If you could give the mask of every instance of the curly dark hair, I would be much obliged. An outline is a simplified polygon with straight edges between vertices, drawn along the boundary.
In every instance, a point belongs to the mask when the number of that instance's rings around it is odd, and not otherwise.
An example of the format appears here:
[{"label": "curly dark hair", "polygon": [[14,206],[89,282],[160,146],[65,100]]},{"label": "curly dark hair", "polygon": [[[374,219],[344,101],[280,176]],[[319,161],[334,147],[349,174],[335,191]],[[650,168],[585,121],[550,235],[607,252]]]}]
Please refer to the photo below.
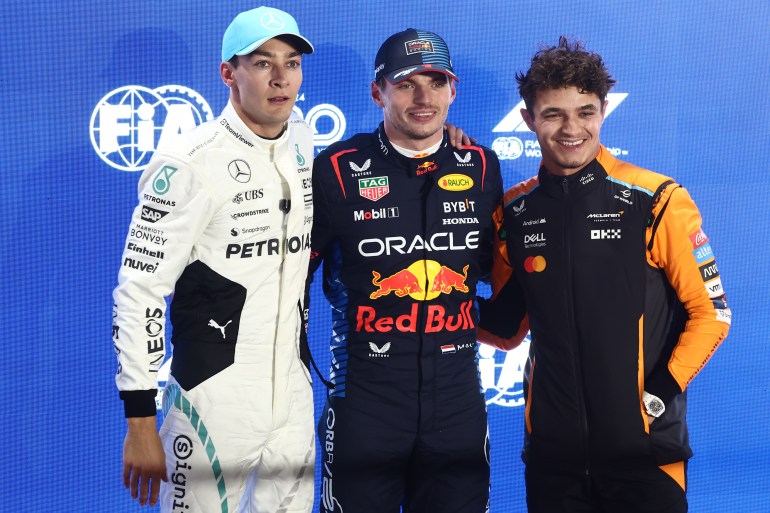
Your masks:
[{"label": "curly dark hair", "polygon": [[524,100],[527,109],[534,115],[533,108],[538,90],[557,89],[574,86],[582,93],[593,93],[597,95],[603,104],[609,91],[616,82],[611,76],[600,55],[587,51],[581,41],[570,42],[566,36],[560,36],[558,45],[549,47],[543,47],[532,57],[530,69],[524,75],[520,72],[516,74],[520,95]]}]

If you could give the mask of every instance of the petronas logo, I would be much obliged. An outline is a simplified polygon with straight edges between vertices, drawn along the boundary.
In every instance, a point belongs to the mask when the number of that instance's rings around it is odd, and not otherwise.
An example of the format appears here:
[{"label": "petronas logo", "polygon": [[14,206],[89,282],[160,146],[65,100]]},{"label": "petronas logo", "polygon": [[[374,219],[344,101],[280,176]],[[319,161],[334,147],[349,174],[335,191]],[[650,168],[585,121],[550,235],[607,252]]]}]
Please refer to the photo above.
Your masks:
[{"label": "petronas logo", "polygon": [[300,166],[304,166],[306,161],[305,162],[305,158],[301,155],[299,148],[297,144],[295,144],[296,156],[297,164]]}]

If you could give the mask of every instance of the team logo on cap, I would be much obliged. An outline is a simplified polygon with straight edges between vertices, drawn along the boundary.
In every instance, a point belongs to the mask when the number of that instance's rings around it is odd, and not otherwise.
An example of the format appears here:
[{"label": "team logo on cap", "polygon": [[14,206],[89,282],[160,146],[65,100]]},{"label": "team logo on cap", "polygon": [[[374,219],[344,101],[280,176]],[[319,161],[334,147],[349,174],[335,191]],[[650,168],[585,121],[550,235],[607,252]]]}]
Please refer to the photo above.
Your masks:
[{"label": "team logo on cap", "polygon": [[261,17],[260,21],[263,27],[267,29],[275,31],[283,29],[285,27],[285,23],[280,15],[274,12],[268,12]]},{"label": "team logo on cap", "polygon": [[422,39],[418,39],[405,42],[405,47],[407,55],[411,55],[417,53],[434,53],[433,43],[431,41]]}]

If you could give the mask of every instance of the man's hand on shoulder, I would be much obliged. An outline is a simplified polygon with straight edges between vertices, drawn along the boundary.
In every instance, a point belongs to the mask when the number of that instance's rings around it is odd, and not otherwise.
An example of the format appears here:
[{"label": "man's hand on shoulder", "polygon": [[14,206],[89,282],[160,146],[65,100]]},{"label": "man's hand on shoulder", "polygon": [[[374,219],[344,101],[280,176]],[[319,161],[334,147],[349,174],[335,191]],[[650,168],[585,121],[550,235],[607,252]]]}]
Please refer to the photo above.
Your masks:
[{"label": "man's hand on shoulder", "polygon": [[464,146],[468,146],[477,141],[476,139],[470,137],[460,128],[448,123],[445,123],[445,128],[446,128],[450,144],[454,147],[458,149]]},{"label": "man's hand on shoulder", "polygon": [[149,498],[149,506],[157,505],[160,486],[160,480],[167,481],[164,450],[156,428],[156,417],[136,417],[127,419],[128,429],[124,442],[123,455],[123,482],[125,487],[130,489],[132,499],[139,498],[139,504],[143,506],[147,504]]}]

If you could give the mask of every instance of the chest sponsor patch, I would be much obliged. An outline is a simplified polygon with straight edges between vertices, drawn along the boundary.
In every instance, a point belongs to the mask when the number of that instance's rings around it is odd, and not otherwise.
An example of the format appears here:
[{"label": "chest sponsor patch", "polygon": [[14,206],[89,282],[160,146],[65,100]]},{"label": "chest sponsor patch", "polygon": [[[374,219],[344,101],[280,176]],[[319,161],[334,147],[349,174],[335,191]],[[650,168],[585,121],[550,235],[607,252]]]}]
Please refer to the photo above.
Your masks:
[{"label": "chest sponsor patch", "polygon": [[458,174],[449,174],[438,179],[438,183],[439,187],[445,190],[455,192],[464,191],[472,188],[474,184],[473,179],[466,175],[462,174]]},{"label": "chest sponsor patch", "polygon": [[361,178],[358,180],[359,186],[359,194],[363,197],[372,201],[377,201],[389,193],[389,182],[387,176],[381,177]]}]

